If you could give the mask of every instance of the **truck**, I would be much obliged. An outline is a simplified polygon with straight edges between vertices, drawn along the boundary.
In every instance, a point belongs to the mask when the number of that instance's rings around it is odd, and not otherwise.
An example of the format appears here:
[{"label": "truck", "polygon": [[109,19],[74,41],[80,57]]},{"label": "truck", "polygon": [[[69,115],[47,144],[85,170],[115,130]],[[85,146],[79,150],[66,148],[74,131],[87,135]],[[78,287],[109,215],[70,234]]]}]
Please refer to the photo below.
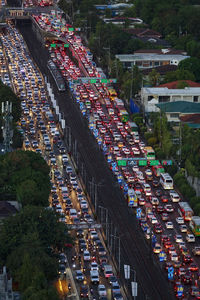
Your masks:
[{"label": "truck", "polygon": [[138,205],[138,198],[136,193],[134,189],[128,189],[128,206],[131,207],[137,207]]},{"label": "truck", "polygon": [[92,285],[93,284],[99,284],[99,274],[97,270],[91,270],[90,273],[90,277]]},{"label": "truck", "polygon": [[128,125],[130,129],[130,133],[132,134],[136,134],[134,133],[138,132],[138,127],[135,122],[130,121],[129,120]]}]

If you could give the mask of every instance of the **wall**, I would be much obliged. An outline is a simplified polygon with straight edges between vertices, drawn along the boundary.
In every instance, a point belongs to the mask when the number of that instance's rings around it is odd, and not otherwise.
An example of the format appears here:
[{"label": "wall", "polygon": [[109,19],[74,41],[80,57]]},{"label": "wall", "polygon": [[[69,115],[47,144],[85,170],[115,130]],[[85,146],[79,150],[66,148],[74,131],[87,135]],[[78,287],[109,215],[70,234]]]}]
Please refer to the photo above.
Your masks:
[{"label": "wall", "polygon": [[199,198],[200,194],[200,178],[195,177],[194,179],[192,176],[186,176],[187,179],[191,186],[195,189],[196,193],[196,194]]}]

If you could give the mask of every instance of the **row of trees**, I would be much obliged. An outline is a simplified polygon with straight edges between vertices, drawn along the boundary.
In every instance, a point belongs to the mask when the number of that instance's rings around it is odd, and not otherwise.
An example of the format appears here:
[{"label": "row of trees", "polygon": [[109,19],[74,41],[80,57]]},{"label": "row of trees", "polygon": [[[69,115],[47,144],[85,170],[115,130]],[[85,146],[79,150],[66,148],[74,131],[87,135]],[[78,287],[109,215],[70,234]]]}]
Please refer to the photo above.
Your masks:
[{"label": "row of trees", "polygon": [[15,198],[22,203],[22,210],[14,216],[6,218],[1,226],[0,235],[0,241],[1,245],[0,254],[0,265],[6,265],[11,273],[14,280],[22,294],[22,300],[54,300],[59,299],[56,289],[53,286],[53,281],[57,278],[58,270],[58,252],[64,249],[66,243],[71,243],[72,241],[68,233],[66,224],[59,222],[59,216],[55,211],[48,207],[48,200],[50,189],[49,167],[40,155],[30,151],[16,151],[0,156],[0,173],[1,199],[10,200],[10,194],[15,195]]}]

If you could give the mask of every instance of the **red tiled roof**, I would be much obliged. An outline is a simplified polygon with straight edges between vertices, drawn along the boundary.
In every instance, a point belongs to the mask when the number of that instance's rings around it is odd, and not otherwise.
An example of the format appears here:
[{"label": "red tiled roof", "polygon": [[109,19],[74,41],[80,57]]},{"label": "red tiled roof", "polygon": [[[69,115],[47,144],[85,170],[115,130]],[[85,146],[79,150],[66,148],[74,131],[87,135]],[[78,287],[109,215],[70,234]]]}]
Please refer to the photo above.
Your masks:
[{"label": "red tiled roof", "polygon": [[182,122],[190,123],[199,124],[200,124],[200,114],[185,114],[187,115],[182,115],[179,117]]},{"label": "red tiled roof", "polygon": [[140,37],[153,37],[160,38],[162,35],[158,32],[155,31],[148,28],[130,28],[125,30],[127,31],[127,32],[133,35]]},{"label": "red tiled roof", "polygon": [[178,85],[179,82],[185,82],[187,83],[189,87],[200,87],[200,83],[197,83],[190,80],[182,80],[178,81],[174,81],[169,83],[158,85],[160,86],[156,86],[159,88],[160,87],[167,87],[169,89],[176,89]]}]

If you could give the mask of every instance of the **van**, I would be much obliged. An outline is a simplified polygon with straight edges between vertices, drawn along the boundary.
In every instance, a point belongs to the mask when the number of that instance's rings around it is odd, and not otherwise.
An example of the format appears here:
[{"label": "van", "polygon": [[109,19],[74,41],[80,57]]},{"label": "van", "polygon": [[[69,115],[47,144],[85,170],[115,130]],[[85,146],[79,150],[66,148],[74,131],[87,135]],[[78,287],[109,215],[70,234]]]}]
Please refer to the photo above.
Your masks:
[{"label": "van", "polygon": [[96,284],[100,283],[99,282],[99,274],[97,270],[91,270],[90,273],[90,277],[91,283]]},{"label": "van", "polygon": [[77,213],[76,209],[73,209],[73,208],[69,210],[69,215],[71,219],[77,218]]}]

